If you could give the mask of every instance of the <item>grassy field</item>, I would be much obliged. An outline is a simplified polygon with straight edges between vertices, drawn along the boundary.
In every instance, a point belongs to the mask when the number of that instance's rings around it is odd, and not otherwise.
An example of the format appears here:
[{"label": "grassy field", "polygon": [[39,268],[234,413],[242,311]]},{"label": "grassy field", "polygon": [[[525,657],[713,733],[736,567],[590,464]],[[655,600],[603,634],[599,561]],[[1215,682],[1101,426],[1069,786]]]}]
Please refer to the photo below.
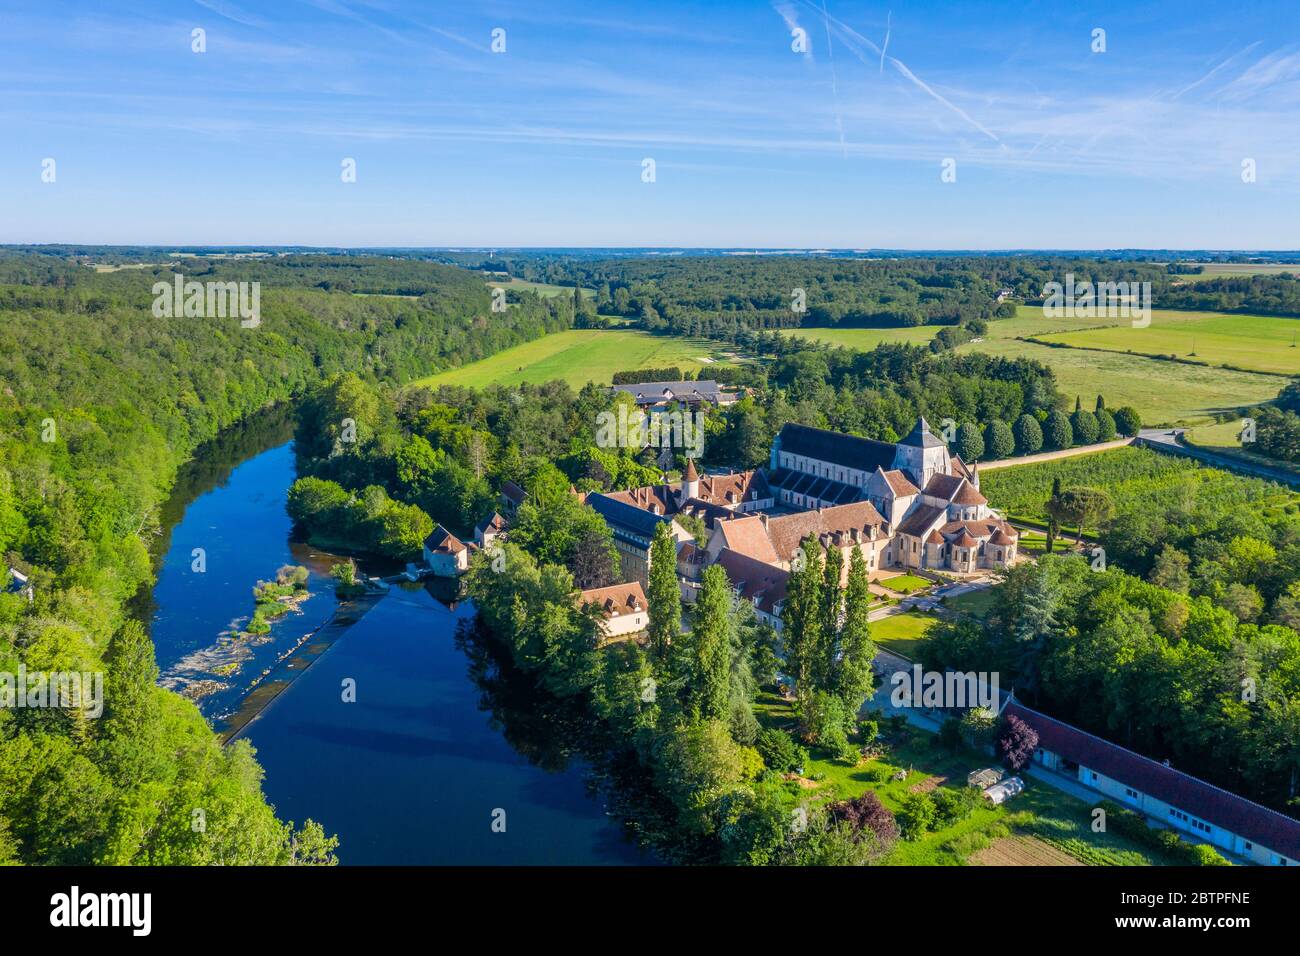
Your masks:
[{"label": "grassy field", "polygon": [[[988,336],[959,346],[958,353],[979,352],[1012,358],[1025,356],[1053,367],[1060,391],[1068,397],[1083,395],[1088,406],[1099,391],[1105,396],[1108,407],[1134,406],[1148,425],[1206,423],[1218,412],[1274,399],[1284,383],[1274,375],[1176,363],[1128,353],[1123,349],[1155,353],[1178,351],[1173,348],[1141,348],[1134,344],[1109,352],[1050,346],[1021,341],[1018,337],[1055,337],[1063,342],[1095,335],[1159,333],[1167,327],[1175,333],[1187,323],[1208,322],[1207,332],[1216,335],[1214,348],[1234,319],[1255,319],[1235,329],[1247,333],[1239,344],[1226,343],[1222,346],[1243,358],[1255,355],[1255,361],[1213,360],[1270,371],[1287,369],[1292,357],[1300,364],[1300,347],[1291,352],[1286,330],[1300,331],[1300,320],[1153,310],[1152,325],[1146,329],[1108,330],[1118,322],[1113,318],[1047,319],[1038,306],[1019,306],[1015,317],[989,322]],[[788,335],[868,350],[883,342],[925,343],[940,330],[936,325],[901,329],[791,329]],[[1212,341],[1198,332],[1196,349],[1205,361]],[[1274,352],[1287,351],[1288,357],[1260,357],[1266,341]]]},{"label": "grassy field", "polygon": [[[1093,865],[1140,865],[1169,863],[1117,833],[1092,833],[1090,805],[1026,777],[1026,790],[1003,806],[982,805],[961,821],[912,841],[899,840],[883,863],[887,865],[963,865],[969,862],[1038,863],[1065,862],[1061,857]],[[906,795],[938,786],[964,788],[967,772],[989,766],[992,758],[973,750],[950,751],[933,743],[931,733],[909,726],[901,731],[886,731],[889,752],[882,757],[848,763],[814,746],[803,775],[810,788],[800,791],[800,798],[827,802],[855,797],[871,789],[886,807],[897,813]],[[762,693],[755,707],[762,725],[790,729],[795,722],[789,702],[771,693]],[[991,847],[1000,848],[993,862],[982,854]],[[1015,837],[1014,853],[1004,841]]]},{"label": "grassy field", "polygon": [[[995,602],[994,589],[986,588],[943,599],[946,607],[983,619],[991,610]],[[1021,539],[1022,543],[1025,537],[1023,533]]]},{"label": "grassy field", "polygon": [[892,615],[870,623],[870,633],[874,643],[894,653],[915,660],[916,651],[926,638],[928,632],[937,622],[936,618],[919,613],[910,611]]},{"label": "grassy field", "polygon": [[940,330],[941,326],[918,326],[907,328],[853,328],[849,329],[835,328],[806,328],[783,330],[783,333],[798,338],[862,350],[870,350],[883,343],[903,342],[908,344],[925,345]]},{"label": "grassy field", "polygon": [[[551,284],[534,282],[513,277],[506,279],[493,277],[486,279],[488,285],[518,291],[532,291],[543,297],[551,297],[561,295],[572,295],[573,288]],[[595,291],[585,287],[582,291],[584,298],[594,298]]]},{"label": "grassy field", "polygon": [[1193,275],[1179,275],[1179,279],[1195,282],[1218,278],[1260,275],[1277,275],[1281,273],[1300,275],[1300,265],[1289,263],[1203,263],[1204,272]]},{"label": "grassy field", "polygon": [[1292,375],[1300,373],[1300,320],[1278,317],[1153,310],[1150,327],[1134,329],[1128,322],[1110,327],[1046,335],[1046,340],[1076,347],[1152,355],[1173,355],[1179,358],[1255,371]]},{"label": "grassy field", "polygon": [[562,379],[577,389],[589,381],[605,385],[611,383],[614,372],[642,368],[676,366],[697,371],[705,370],[711,362],[730,364],[717,345],[706,341],[653,335],[635,330],[567,330],[516,346],[474,363],[434,374],[416,382],[422,385],[456,385],[479,388],[494,384],[512,385]]}]

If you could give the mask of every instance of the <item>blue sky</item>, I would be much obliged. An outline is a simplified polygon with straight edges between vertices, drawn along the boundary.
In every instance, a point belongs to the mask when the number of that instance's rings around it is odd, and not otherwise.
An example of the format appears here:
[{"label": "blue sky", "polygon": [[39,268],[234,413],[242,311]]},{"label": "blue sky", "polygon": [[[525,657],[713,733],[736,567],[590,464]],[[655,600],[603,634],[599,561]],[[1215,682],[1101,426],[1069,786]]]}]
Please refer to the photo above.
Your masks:
[{"label": "blue sky", "polygon": [[[417,4],[384,0],[320,0],[55,3],[5,3],[0,41],[0,242],[502,246],[706,246],[900,248],[1300,248],[1300,22],[1293,3],[927,3],[788,0],[772,2],[505,2]],[[340,182],[342,159],[356,159],[357,182]],[[794,29],[806,30],[809,53],[791,51]],[[191,52],[193,29],[206,30],[206,53]],[[1257,181],[1242,183],[1242,160],[1255,160]],[[956,182],[941,182],[943,160],[956,160]],[[56,182],[40,181],[45,158],[55,159]],[[505,53],[489,50],[495,28],[505,30]],[[1105,29],[1105,53],[1091,52],[1095,28]],[[641,182],[645,158],[655,160],[655,183]]]}]

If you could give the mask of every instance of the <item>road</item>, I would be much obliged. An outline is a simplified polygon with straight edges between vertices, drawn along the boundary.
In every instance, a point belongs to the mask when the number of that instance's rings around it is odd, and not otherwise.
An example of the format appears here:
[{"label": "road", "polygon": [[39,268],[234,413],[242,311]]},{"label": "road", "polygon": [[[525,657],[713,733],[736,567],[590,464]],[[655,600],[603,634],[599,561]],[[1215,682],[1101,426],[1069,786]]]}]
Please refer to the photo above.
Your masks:
[{"label": "road", "polygon": [[1185,444],[1180,440],[1186,429],[1174,428],[1170,429],[1143,429],[1135,440],[1138,445],[1165,453],[1188,457],[1225,469],[1300,487],[1300,474],[1253,463]]}]

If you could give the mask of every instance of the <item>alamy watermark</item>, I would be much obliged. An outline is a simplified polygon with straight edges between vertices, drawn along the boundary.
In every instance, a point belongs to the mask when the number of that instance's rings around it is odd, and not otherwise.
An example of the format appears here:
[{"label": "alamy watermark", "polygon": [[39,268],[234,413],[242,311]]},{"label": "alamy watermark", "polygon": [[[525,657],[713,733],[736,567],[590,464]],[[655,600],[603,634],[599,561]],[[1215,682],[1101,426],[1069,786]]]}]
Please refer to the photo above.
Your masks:
[{"label": "alamy watermark", "polygon": [[1145,328],[1151,324],[1151,283],[1147,281],[1092,282],[1085,280],[1076,284],[1074,274],[1067,273],[1064,283],[1053,281],[1044,286],[1043,312],[1046,318],[1083,318],[1114,317],[1131,318],[1133,328]]},{"label": "alamy watermark", "polygon": [[639,451],[647,447],[682,448],[688,457],[698,459],[703,455],[704,430],[704,413],[677,410],[658,412],[649,415],[638,410],[630,413],[627,405],[619,405],[617,414],[612,411],[602,411],[597,416],[596,445],[602,448],[631,448]]},{"label": "alamy watermark", "polygon": [[161,318],[195,317],[220,318],[239,316],[241,328],[257,328],[260,324],[260,282],[210,281],[204,282],[186,281],[182,274],[174,273],[174,283],[159,281],[153,285],[152,292],[155,297],[152,309],[154,317]]},{"label": "alamy watermark", "polygon": [[995,672],[924,671],[920,664],[914,664],[912,669],[896,671],[891,676],[891,705],[896,708],[963,709],[978,707],[992,713],[997,713],[999,701],[999,673]]},{"label": "alamy watermark", "polygon": [[28,671],[24,665],[19,665],[17,673],[0,671],[0,709],[39,709],[52,708],[70,710],[81,710],[86,717],[97,718],[103,714],[103,672],[60,672]]}]

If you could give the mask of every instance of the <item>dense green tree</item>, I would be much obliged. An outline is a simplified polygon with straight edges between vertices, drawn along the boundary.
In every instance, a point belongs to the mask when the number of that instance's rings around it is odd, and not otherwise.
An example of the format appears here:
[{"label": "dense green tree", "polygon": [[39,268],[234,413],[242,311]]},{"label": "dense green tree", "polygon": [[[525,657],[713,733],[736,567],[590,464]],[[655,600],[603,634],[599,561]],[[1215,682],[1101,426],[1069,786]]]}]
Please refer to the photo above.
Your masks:
[{"label": "dense green tree", "polygon": [[956,450],[962,460],[971,463],[979,461],[984,455],[985,451],[984,440],[978,426],[972,423],[963,423],[958,429],[956,439]]},{"label": "dense green tree", "polygon": [[678,638],[681,627],[681,601],[676,564],[676,544],[667,522],[661,522],[656,529],[650,552],[650,564],[647,599],[649,607],[649,620],[648,635],[651,649],[659,661],[665,661],[669,645]]},{"label": "dense green tree", "polygon": [[707,720],[725,719],[729,711],[730,693],[729,681],[732,645],[735,641],[732,607],[734,598],[730,582],[723,568],[717,564],[707,567],[702,576],[700,594],[695,606],[690,641],[692,657],[687,693],[688,709],[695,718]]},{"label": "dense green tree", "polygon": [[1099,426],[1095,415],[1084,409],[1077,409],[1071,417],[1070,421],[1074,442],[1081,445],[1093,444],[1097,441],[1099,433]]},{"label": "dense green tree", "polygon": [[1035,454],[1041,450],[1044,439],[1041,425],[1036,418],[1029,414],[1023,414],[1017,420],[1013,430],[1015,435],[1016,449],[1021,455]]},{"label": "dense green tree", "polygon": [[1044,442],[1046,447],[1051,450],[1060,450],[1071,447],[1074,443],[1074,435],[1070,420],[1061,410],[1054,410],[1049,415],[1045,423],[1044,434]]},{"label": "dense green tree", "polygon": [[1125,437],[1135,437],[1142,427],[1142,421],[1138,412],[1130,406],[1123,406],[1114,413],[1114,417],[1118,433]]},{"label": "dense green tree", "polygon": [[985,456],[990,460],[998,460],[1010,457],[1016,449],[1016,440],[1011,427],[997,418],[987,423],[984,434],[984,440]]}]

